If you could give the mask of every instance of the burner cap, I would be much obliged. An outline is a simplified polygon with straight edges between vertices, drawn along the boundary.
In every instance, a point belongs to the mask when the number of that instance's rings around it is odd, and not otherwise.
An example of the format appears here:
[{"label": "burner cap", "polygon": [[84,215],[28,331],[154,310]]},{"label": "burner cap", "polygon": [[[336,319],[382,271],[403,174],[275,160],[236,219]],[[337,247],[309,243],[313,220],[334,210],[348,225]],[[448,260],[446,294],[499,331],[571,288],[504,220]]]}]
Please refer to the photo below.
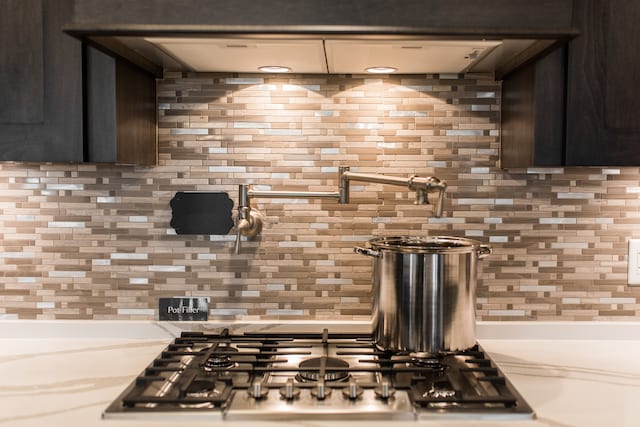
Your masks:
[{"label": "burner cap", "polygon": [[[300,382],[315,381],[322,379],[326,381],[345,381],[349,376],[349,371],[331,371],[332,368],[339,368],[344,369],[349,367],[349,363],[339,358],[321,356],[304,360],[299,364],[299,368],[306,369],[298,373],[297,378]],[[323,359],[326,360],[324,377],[320,379],[320,367]],[[306,370],[307,369],[317,369],[315,370]]]},{"label": "burner cap", "polygon": [[424,356],[417,354],[411,356],[411,363],[416,366],[423,368],[431,368],[435,370],[439,370],[443,369],[442,360],[440,357],[428,356]]},{"label": "burner cap", "polygon": [[[236,364],[231,359],[230,355],[225,353],[234,352],[238,352],[238,349],[231,346],[227,344],[220,344],[207,360],[202,363],[202,369],[208,372],[211,372],[212,368],[226,368],[234,366]],[[202,352],[206,352],[210,349],[202,349]]]}]

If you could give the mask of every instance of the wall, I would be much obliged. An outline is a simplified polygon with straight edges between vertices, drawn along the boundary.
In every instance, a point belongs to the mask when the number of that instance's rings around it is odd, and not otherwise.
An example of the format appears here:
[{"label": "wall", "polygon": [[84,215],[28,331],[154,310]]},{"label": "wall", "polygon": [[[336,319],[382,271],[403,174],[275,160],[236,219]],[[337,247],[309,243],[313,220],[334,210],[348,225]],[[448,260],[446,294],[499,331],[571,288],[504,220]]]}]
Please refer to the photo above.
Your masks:
[{"label": "wall", "polygon": [[[460,235],[492,243],[495,254],[479,264],[478,317],[484,320],[577,320],[636,319],[640,311],[640,288],[626,287],[626,239],[640,236],[639,168],[583,168],[504,171],[499,168],[499,84],[485,75],[396,76],[388,77],[342,76],[183,74],[169,72],[159,84],[160,164],[152,168],[88,164],[0,164],[0,318],[77,319],[156,319],[158,296],[210,296],[211,319],[367,319],[370,311],[370,260],[352,253],[352,247],[378,235]],[[267,217],[261,237],[245,244],[242,255],[233,255],[233,236],[177,236],[170,226],[170,200],[177,191],[226,191],[236,201],[238,183],[252,182],[271,189],[336,191],[337,166],[351,165],[354,171],[400,175],[434,175],[449,182],[444,218],[433,219],[430,207],[412,205],[414,194],[400,188],[371,184],[352,184],[352,203],[344,206],[328,200],[257,200],[255,204]]]}]

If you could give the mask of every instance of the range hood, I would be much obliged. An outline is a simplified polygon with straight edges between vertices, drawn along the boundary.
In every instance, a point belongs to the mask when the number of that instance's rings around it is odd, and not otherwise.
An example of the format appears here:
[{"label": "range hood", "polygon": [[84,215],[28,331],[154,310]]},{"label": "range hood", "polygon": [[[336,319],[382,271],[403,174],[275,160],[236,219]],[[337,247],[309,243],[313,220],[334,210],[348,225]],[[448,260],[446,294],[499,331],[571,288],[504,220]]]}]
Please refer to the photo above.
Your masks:
[{"label": "range hood", "polygon": [[[236,37],[232,38],[147,37],[135,43],[136,52],[148,58],[155,58],[167,69],[182,69],[200,72],[241,72],[256,73],[263,66],[282,66],[295,73],[315,73],[350,74],[365,73],[367,69],[374,67],[393,67],[395,72],[403,74],[430,73],[459,73],[469,71],[486,71],[490,60],[504,54],[503,41],[489,40],[456,40],[384,39],[372,40],[364,38],[347,39],[299,38],[293,37],[264,39]],[[531,45],[533,41],[521,41],[516,46]],[[130,41],[120,39],[124,44],[135,45]],[[507,46],[514,46],[507,40]]]},{"label": "range hood", "polygon": [[499,78],[563,41],[578,34],[572,25],[572,0],[547,0],[540,2],[525,0],[400,0],[389,1],[377,0],[144,0],[75,0],[73,21],[64,27],[67,32],[158,75],[164,70],[183,70],[203,72],[258,72],[260,66],[283,66],[295,73],[363,74],[368,67],[393,67],[394,72],[404,74],[481,72],[495,72]]}]

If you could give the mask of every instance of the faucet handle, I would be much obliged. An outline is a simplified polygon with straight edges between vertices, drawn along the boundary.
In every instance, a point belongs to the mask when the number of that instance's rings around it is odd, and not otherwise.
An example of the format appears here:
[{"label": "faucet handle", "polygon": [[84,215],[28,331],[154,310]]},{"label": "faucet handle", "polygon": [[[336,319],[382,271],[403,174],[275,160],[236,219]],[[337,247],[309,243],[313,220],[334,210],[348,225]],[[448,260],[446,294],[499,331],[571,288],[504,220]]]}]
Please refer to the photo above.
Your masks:
[{"label": "faucet handle", "polygon": [[438,192],[438,198],[434,208],[434,217],[438,218],[442,217],[445,192],[447,185],[446,181],[440,180],[434,177],[431,181],[430,186],[434,186]]},{"label": "faucet handle", "polygon": [[254,237],[261,232],[263,224],[263,216],[259,211],[245,206],[246,207],[239,208],[239,214],[237,219],[236,228],[237,232],[235,246],[235,253],[239,255],[241,247],[241,236],[243,235],[250,238]]},{"label": "faucet handle", "polygon": [[[416,175],[409,176],[407,183],[407,187],[410,189],[415,190],[416,196],[414,203],[415,205],[419,205],[430,204],[427,196],[428,188],[429,190],[428,181],[425,186],[424,179],[425,178],[421,178]],[[420,179],[420,183],[416,186],[416,179]],[[430,179],[429,177],[425,179]]]},{"label": "faucet handle", "polygon": [[416,205],[429,205],[430,203],[428,199],[426,190],[421,188],[417,189],[416,190],[416,197],[414,203]]}]

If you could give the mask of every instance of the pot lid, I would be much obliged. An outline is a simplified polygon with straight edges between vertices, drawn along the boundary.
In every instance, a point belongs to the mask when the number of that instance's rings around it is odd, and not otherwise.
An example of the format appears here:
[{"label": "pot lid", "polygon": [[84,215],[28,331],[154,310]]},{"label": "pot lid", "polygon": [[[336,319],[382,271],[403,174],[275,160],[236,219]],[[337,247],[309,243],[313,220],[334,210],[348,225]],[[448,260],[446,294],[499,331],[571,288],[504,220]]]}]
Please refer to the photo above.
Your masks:
[{"label": "pot lid", "polygon": [[480,242],[473,240],[464,238],[449,236],[418,237],[412,236],[394,236],[392,237],[383,237],[372,239],[368,243],[376,250],[389,250],[410,253],[463,253],[476,251],[480,246],[484,246]]}]

